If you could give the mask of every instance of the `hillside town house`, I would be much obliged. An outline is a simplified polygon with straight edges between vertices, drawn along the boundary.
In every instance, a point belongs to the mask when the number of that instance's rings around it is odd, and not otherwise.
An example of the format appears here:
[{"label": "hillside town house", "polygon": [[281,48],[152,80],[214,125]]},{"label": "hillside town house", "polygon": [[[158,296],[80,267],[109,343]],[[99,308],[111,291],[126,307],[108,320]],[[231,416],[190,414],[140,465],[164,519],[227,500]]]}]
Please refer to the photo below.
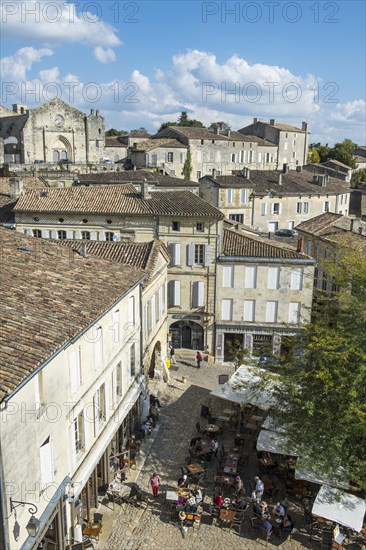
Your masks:
[{"label": "hillside town house", "polygon": [[337,179],[324,175],[314,175],[310,172],[303,171],[301,167],[289,171],[286,165],[282,171],[263,171],[246,169],[231,176],[206,176],[200,180],[200,196],[222,211],[225,216],[262,232],[274,232],[280,229],[292,229],[302,222],[328,211],[347,215],[349,211],[350,190],[347,184]]},{"label": "hillside town house", "polygon": [[[146,277],[145,271],[100,258],[77,253],[52,242],[0,228],[0,240],[2,253],[1,272],[1,306],[2,344],[0,348],[0,447],[1,465],[0,488],[0,547],[13,550],[35,549],[44,537],[61,550],[66,549],[81,531],[82,518],[92,518],[92,510],[98,506],[98,493],[104,490],[114,477],[120,454],[124,452],[128,438],[145,415],[149,405],[145,377],[141,368],[141,287]],[[38,533],[29,536],[26,528],[31,520]]]},{"label": "hillside town house", "polygon": [[144,131],[135,130],[118,136],[110,137],[105,137],[105,159],[115,162],[126,161],[128,157],[127,153],[128,153],[129,148],[143,141],[145,141],[149,138],[149,134]]},{"label": "hillside town house", "polygon": [[275,168],[280,168],[285,164],[292,168],[303,165],[307,163],[308,147],[308,126],[306,122],[302,122],[301,128],[285,123],[278,122],[273,118],[268,122],[259,120],[258,118],[254,118],[252,124],[239,130],[239,132],[245,135],[256,136],[277,146],[277,164]]},{"label": "hillside town house", "polygon": [[313,287],[314,260],[303,252],[301,241],[297,250],[286,244],[279,243],[269,239],[260,237],[243,228],[239,230],[235,228],[235,224],[224,223],[222,251],[217,260],[216,294],[217,298],[216,331],[216,361],[232,360],[232,351],[238,343],[254,356],[289,352],[292,346],[291,340],[310,319]]},{"label": "hillside town house", "polygon": [[334,293],[340,290],[331,277],[327,272],[327,262],[329,258],[334,256],[339,248],[344,252],[347,248],[358,251],[361,256],[366,256],[366,223],[358,219],[350,218],[341,214],[327,212],[299,224],[298,229],[299,235],[304,239],[304,248],[308,255],[313,257],[316,261],[316,265],[314,273],[314,291],[316,296],[320,294],[330,296]]},{"label": "hillside town house", "polygon": [[[193,181],[197,181],[206,174],[211,174],[213,170],[221,174],[231,174],[233,170],[238,170],[247,166],[258,169],[274,169],[277,165],[277,145],[255,136],[245,136],[238,132],[229,130],[224,133],[218,128],[216,131],[205,128],[171,126],[157,133],[145,144],[141,143],[130,150],[130,157],[136,168],[144,168],[154,162],[152,155],[157,155],[161,167],[165,168],[168,174],[182,177],[183,169],[188,150],[190,153],[192,170],[190,177]],[[159,144],[159,150],[149,148],[154,146],[154,140]]]},{"label": "hillside town house", "polygon": [[149,242],[153,239],[160,239],[168,249],[172,259],[168,271],[168,325],[171,341],[177,347],[197,348],[208,352],[213,351],[213,330],[215,310],[214,288],[215,284],[215,260],[219,246],[220,226],[223,215],[220,211],[189,191],[167,191],[163,193],[149,193],[148,183],[144,181],[139,192],[133,185],[112,185],[96,187],[73,187],[61,189],[49,188],[42,191],[25,191],[14,208],[16,229],[27,234],[45,238],[62,239],[80,239],[105,242]]}]

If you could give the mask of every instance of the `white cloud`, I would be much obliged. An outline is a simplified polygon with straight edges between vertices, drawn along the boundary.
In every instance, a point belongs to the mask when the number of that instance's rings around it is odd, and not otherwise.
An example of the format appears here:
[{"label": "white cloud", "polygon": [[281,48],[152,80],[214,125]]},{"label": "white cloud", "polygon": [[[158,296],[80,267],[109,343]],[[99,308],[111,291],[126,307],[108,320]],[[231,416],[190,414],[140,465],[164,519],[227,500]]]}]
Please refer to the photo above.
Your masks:
[{"label": "white cloud", "polygon": [[81,6],[78,11],[78,3],[72,3],[61,0],[54,0],[50,2],[46,0],[14,0],[10,2],[3,2],[0,6],[0,16],[3,23],[2,30],[3,38],[20,39],[24,40],[29,39],[35,40],[48,46],[55,46],[65,43],[77,43],[94,48],[105,48],[104,52],[95,53],[95,57],[103,63],[107,60],[113,60],[110,48],[116,47],[122,44],[116,33],[116,29],[102,20],[104,3],[92,2],[88,3],[90,12]]},{"label": "white cloud", "polygon": [[110,48],[105,48],[101,46],[98,46],[94,48],[94,57],[100,62],[104,64],[108,63],[112,61],[115,61],[116,57],[114,50]]},{"label": "white cloud", "polygon": [[332,113],[332,119],[340,121],[357,121],[360,119],[365,121],[366,115],[366,100],[355,100],[344,104],[337,104],[335,112]]},{"label": "white cloud", "polygon": [[25,47],[18,50],[14,55],[2,58],[0,63],[2,78],[17,82],[25,81],[27,77],[27,71],[31,70],[33,64],[41,61],[43,57],[53,55],[53,50],[46,48],[40,49],[36,49],[32,47]]}]

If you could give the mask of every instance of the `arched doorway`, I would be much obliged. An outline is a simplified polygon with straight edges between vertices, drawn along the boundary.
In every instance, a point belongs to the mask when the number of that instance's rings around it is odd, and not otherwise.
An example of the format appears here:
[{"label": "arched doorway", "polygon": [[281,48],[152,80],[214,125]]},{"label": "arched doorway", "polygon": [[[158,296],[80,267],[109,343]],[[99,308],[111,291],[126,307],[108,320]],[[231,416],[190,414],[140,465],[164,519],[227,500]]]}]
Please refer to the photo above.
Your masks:
[{"label": "arched doorway", "polygon": [[156,368],[157,367],[158,367],[161,360],[161,345],[160,341],[157,341],[155,345],[151,356],[149,372],[149,376],[150,378],[154,378],[154,372]]},{"label": "arched doorway", "polygon": [[66,159],[73,160],[72,147],[69,141],[65,137],[60,135],[57,139],[52,145],[53,162],[56,162],[60,160],[64,160]]},{"label": "arched doorway", "polygon": [[179,349],[179,348],[196,349],[203,350],[204,344],[204,334],[203,327],[197,323],[183,320],[175,322],[170,325],[169,331],[172,335],[172,339],[173,347]]}]

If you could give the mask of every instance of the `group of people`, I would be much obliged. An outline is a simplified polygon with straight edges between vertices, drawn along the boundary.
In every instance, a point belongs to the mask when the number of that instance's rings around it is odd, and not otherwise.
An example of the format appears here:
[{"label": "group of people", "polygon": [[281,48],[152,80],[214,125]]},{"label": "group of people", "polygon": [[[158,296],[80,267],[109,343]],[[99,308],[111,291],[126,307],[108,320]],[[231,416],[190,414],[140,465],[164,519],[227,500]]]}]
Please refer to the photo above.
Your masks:
[{"label": "group of people", "polygon": [[274,507],[271,515],[268,509],[267,503],[264,501],[259,502],[261,503],[255,502],[253,506],[253,511],[258,519],[261,521],[261,525],[263,529],[267,532],[267,536],[268,540],[271,537],[274,527],[270,520],[275,521],[278,527],[282,533],[289,533],[293,530],[294,524],[292,519],[289,513],[287,512],[285,507],[282,503],[278,502]]},{"label": "group of people", "polygon": [[[190,442],[190,448],[195,450],[199,452],[203,449],[203,443],[201,435],[196,437],[192,438]],[[213,454],[216,458],[218,455],[219,445],[218,441],[214,438],[213,438],[210,443],[210,447],[211,457]]]}]

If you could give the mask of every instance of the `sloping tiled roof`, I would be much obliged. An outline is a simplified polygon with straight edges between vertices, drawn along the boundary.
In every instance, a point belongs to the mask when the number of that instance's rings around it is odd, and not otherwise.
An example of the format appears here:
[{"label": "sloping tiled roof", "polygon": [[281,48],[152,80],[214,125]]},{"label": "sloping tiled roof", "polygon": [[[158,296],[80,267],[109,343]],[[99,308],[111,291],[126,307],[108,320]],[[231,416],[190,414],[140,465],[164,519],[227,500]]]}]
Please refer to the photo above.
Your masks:
[{"label": "sloping tiled roof", "polygon": [[[39,366],[71,339],[76,337],[144,277],[144,271],[92,256],[87,258],[47,240],[28,237],[18,232],[0,228],[0,242],[2,253],[2,261],[0,265],[1,282],[0,293],[0,321],[2,329],[0,335],[0,401],[9,394]],[[27,247],[23,251],[18,247]]]},{"label": "sloping tiled roof", "polygon": [[187,148],[187,145],[182,144],[179,140],[172,138],[166,137],[168,138],[162,138],[150,139],[145,141],[139,142],[134,145],[133,150],[143,151],[147,151],[152,150],[158,147],[181,148]]},{"label": "sloping tiled roof", "polygon": [[106,186],[75,187],[65,188],[49,188],[44,191],[26,191],[19,200],[15,208],[15,212],[40,212],[57,213],[61,212],[87,214],[96,213],[130,215],[145,215],[189,216],[219,218],[224,217],[220,211],[189,191],[169,191],[158,193],[151,193],[150,198],[144,199],[141,194],[131,185],[110,185]]},{"label": "sloping tiled roof", "polygon": [[[249,179],[240,175],[232,176],[216,176],[215,181],[221,186],[227,187],[227,182],[235,183],[239,186],[254,187],[256,194],[266,196],[271,191],[279,195],[310,194],[314,195],[318,194],[322,195],[332,193],[349,193],[349,187],[344,181],[343,183],[340,179],[329,177],[325,188],[313,182],[313,176],[311,172],[307,171],[297,172],[296,170],[290,171],[286,174],[278,171],[264,170],[250,170],[249,175]],[[280,185],[277,178],[279,174],[282,174],[282,184]]]},{"label": "sloping tiled roof", "polygon": [[78,240],[56,240],[57,244],[71,248],[76,251],[81,252],[81,247],[85,245],[85,250],[88,255],[99,256],[99,257],[133,267],[142,269],[151,275],[154,269],[158,254],[161,251],[169,262],[170,255],[162,241],[156,240],[144,243],[134,242],[125,243],[117,242],[105,242]]},{"label": "sloping tiled roof", "polygon": [[113,147],[126,148],[126,145],[122,143],[121,142],[118,138],[118,136],[113,136],[115,137],[106,137],[105,140],[105,147]]},{"label": "sloping tiled roof", "polygon": [[297,225],[297,229],[303,230],[307,232],[312,233],[316,235],[322,235],[324,231],[333,226],[335,222],[343,217],[342,214],[338,214],[329,212],[326,212],[308,220],[304,221]]},{"label": "sloping tiled roof", "polygon": [[[2,224],[7,222],[14,217],[13,209],[18,199],[13,198],[10,196],[10,192],[9,177],[0,177],[0,223]],[[23,189],[39,189],[43,188],[46,184],[37,178],[30,177],[22,179],[23,183]]]},{"label": "sloping tiled roof", "polygon": [[252,135],[244,135],[237,131],[231,130],[229,135],[220,132],[218,135],[215,131],[205,128],[176,126],[171,126],[154,135],[153,140],[165,138],[171,135],[172,131],[176,132],[189,139],[210,140],[222,141],[229,142],[233,141],[250,142],[258,143],[258,145],[263,145],[274,146],[274,144],[263,139]]},{"label": "sloping tiled roof", "polygon": [[307,255],[298,252],[293,248],[284,244],[270,240],[270,239],[252,235],[246,235],[233,230],[224,229],[223,248],[223,254],[226,256],[266,258],[291,259],[297,259],[310,260]]},{"label": "sloping tiled roof", "polygon": [[334,159],[330,159],[330,160],[324,162],[319,165],[324,166],[328,166],[332,167],[332,165],[335,165],[348,170],[352,170],[353,169],[349,166],[339,161]]},{"label": "sloping tiled roof", "polygon": [[359,220],[356,220],[358,227],[363,228],[363,234],[355,233],[352,229],[355,220],[343,215],[327,212],[329,213],[324,213],[311,219],[300,223],[297,227],[297,229],[329,241],[343,245],[356,246],[362,254],[366,254],[366,223]]},{"label": "sloping tiled roof", "polygon": [[125,184],[130,183],[134,184],[147,182],[160,187],[166,186],[187,187],[187,186],[198,187],[198,182],[183,180],[183,179],[144,170],[130,170],[128,171],[92,173],[90,174],[79,174],[78,177],[79,182],[84,185],[103,184],[114,184],[121,183]]}]

